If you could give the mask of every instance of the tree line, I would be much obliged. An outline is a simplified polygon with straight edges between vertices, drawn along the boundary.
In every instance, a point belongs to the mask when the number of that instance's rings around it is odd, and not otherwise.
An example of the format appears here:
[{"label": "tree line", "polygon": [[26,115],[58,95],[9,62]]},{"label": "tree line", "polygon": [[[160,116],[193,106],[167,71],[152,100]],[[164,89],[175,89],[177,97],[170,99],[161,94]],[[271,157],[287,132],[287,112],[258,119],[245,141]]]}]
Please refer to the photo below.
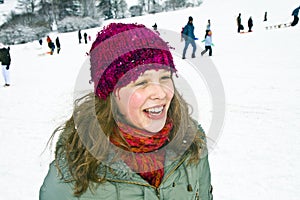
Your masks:
[{"label": "tree line", "polygon": [[132,9],[128,8],[127,0],[18,0],[18,9],[27,14],[38,14],[43,17],[55,22],[59,21],[68,16],[90,17],[94,19],[98,19],[101,17],[105,19],[118,18],[123,18],[128,17],[134,15],[141,15],[144,13],[154,13],[163,11],[174,10],[187,6],[197,6],[201,4],[202,0],[165,0],[167,1],[159,0],[138,0],[136,5],[134,5],[137,10]]},{"label": "tree line", "polygon": [[143,15],[149,13],[153,14],[158,12],[174,10],[192,6],[199,6],[202,2],[202,0],[136,0],[136,5],[132,5],[128,8],[128,2],[132,3],[133,0],[17,0],[17,8],[9,14],[5,23],[0,26],[0,42],[7,44],[17,44],[37,40],[55,29],[59,32],[68,32],[80,29],[86,29],[96,27],[101,25],[102,19],[123,18]]}]

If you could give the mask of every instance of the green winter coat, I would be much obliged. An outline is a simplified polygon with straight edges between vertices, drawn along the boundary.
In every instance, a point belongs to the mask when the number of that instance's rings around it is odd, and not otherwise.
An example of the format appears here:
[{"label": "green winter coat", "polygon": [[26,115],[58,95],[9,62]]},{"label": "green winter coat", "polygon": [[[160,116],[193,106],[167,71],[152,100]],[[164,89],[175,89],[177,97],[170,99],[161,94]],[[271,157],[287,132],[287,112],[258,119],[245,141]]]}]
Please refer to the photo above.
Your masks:
[{"label": "green winter coat", "polygon": [[[156,200],[160,199],[173,200],[192,200],[196,199],[207,200],[212,200],[212,190],[210,182],[210,170],[207,156],[201,159],[197,165],[187,165],[187,157],[186,154],[183,158],[173,163],[165,168],[165,175],[160,186],[157,189],[150,185],[143,179],[139,175],[134,173],[125,175],[117,175],[107,174],[107,181],[101,184],[92,191],[88,189],[80,198],[73,196],[73,183],[67,183],[58,176],[58,172],[54,162],[51,163],[49,171],[40,190],[40,200],[97,200]],[[191,185],[191,191],[188,191],[188,185]]]},{"label": "green winter coat", "polygon": [[174,161],[169,161],[168,158],[172,156],[172,152],[166,152],[165,171],[163,179],[158,189],[152,186],[139,175],[131,171],[129,167],[123,162],[114,163],[112,167],[114,171],[113,173],[107,169],[106,174],[106,182],[97,185],[93,182],[94,186],[89,189],[79,197],[75,197],[73,194],[73,182],[65,182],[65,180],[69,180],[71,176],[66,164],[65,158],[60,159],[57,163],[62,171],[62,177],[58,172],[56,165],[56,162],[51,162],[49,171],[40,190],[40,200],[163,200],[213,200],[212,191],[210,169],[208,159],[207,152],[203,152],[205,156],[201,158],[197,164],[188,164],[189,154],[185,153],[178,159]]}]

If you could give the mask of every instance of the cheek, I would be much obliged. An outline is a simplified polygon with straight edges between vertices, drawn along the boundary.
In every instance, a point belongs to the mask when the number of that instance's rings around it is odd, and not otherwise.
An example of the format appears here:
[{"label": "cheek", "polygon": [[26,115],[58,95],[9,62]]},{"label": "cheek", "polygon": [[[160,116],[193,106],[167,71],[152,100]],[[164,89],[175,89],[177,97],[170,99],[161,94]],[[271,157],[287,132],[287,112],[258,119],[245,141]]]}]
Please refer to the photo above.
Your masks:
[{"label": "cheek", "polygon": [[140,123],[143,115],[142,112],[142,108],[145,101],[145,99],[143,95],[139,93],[133,93],[128,100],[128,105],[126,109],[127,109],[126,116],[126,120],[130,123],[138,127],[138,126]]},{"label": "cheek", "polygon": [[142,94],[138,92],[134,92],[129,99],[129,107],[131,107],[133,109],[140,109],[143,104],[145,101],[145,95]]},{"label": "cheek", "polygon": [[119,89],[121,90],[116,91],[116,97],[115,97],[117,105],[119,109],[120,113],[124,114],[122,115],[127,115],[129,108],[131,95],[132,93],[131,91],[123,88]]},{"label": "cheek", "polygon": [[174,94],[175,90],[174,92],[174,87],[173,83],[171,83],[167,85],[167,88],[166,93],[169,100],[171,101],[172,97],[173,99]]},{"label": "cheek", "polygon": [[140,109],[143,104],[145,100],[145,95],[139,92],[130,90],[123,90],[125,89],[121,90],[117,94],[116,101],[120,111],[121,111],[121,113],[128,116],[132,116],[138,109]]}]

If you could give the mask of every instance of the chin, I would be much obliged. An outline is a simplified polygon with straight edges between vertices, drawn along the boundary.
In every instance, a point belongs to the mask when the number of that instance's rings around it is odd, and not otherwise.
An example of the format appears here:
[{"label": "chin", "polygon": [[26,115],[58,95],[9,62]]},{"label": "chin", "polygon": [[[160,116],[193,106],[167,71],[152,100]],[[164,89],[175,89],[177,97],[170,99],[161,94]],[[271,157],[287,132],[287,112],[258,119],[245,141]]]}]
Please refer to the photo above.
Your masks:
[{"label": "chin", "polygon": [[144,126],[144,129],[149,132],[152,133],[156,133],[162,130],[165,125],[166,121],[166,119],[162,119],[164,120],[153,120],[146,126]]}]

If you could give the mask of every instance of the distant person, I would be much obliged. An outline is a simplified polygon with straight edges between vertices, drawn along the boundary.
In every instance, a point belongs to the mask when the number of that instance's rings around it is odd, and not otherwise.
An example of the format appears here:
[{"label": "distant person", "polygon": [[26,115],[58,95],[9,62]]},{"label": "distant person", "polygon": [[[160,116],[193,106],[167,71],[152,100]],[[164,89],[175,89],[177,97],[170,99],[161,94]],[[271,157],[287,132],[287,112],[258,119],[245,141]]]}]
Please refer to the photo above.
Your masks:
[{"label": "distant person", "polygon": [[195,58],[196,47],[195,40],[196,39],[194,33],[193,17],[192,19],[191,15],[188,19],[188,23],[185,26],[182,31],[181,36],[185,41],[185,45],[183,51],[182,59],[185,59],[186,57],[186,52],[189,45],[191,44],[193,48],[192,55],[192,56],[190,57]]},{"label": "distant person", "polygon": [[5,83],[4,87],[6,87],[10,86],[10,76],[9,71],[11,62],[10,51],[10,47],[6,48],[5,48],[3,44],[0,44],[0,63],[2,67],[2,72],[4,79]]},{"label": "distant person", "polygon": [[206,30],[204,39],[205,39],[208,33],[211,29],[211,23],[209,18],[207,25],[206,26]]},{"label": "distant person", "polygon": [[159,35],[161,34],[159,33],[157,24],[155,23],[152,27],[154,31],[155,32]]},{"label": "distant person", "polygon": [[201,56],[203,56],[208,50],[209,52],[209,56],[212,56],[212,45],[213,47],[212,38],[212,32],[211,30],[209,31],[208,32],[205,38],[202,42],[205,42],[205,49],[201,52]]},{"label": "distant person", "polygon": [[39,39],[39,43],[42,47],[43,40],[41,39]]},{"label": "distant person", "polygon": [[248,20],[248,29],[249,27],[248,32],[252,32],[253,22],[251,15],[250,18]]},{"label": "distant person", "polygon": [[91,40],[91,36],[89,34],[88,39],[90,42]]},{"label": "distant person", "polygon": [[48,45],[48,46],[50,49],[50,55],[54,55],[53,54],[55,48],[55,44],[54,44],[49,36],[47,36],[47,40],[46,38]]},{"label": "distant person", "polygon": [[299,17],[298,17],[300,6],[298,7],[297,8],[293,10],[292,15],[293,17],[294,15],[294,19],[292,23],[291,22],[291,26],[293,26],[297,25],[298,21],[299,21]]},{"label": "distant person", "polygon": [[59,54],[61,49],[61,46],[60,41],[58,35],[55,41],[57,49],[57,54]]},{"label": "distant person", "polygon": [[157,29],[157,24],[156,23],[152,26],[154,28],[152,29],[156,31]]},{"label": "distant person", "polygon": [[47,43],[51,42],[51,39],[49,35],[48,34],[46,39]]},{"label": "distant person", "polygon": [[239,34],[243,29],[244,31],[244,27],[241,22],[241,13],[239,13],[239,14],[236,20],[237,20],[238,32]]},{"label": "distant person", "polygon": [[84,35],[84,39],[86,45],[87,43],[87,33],[85,32]]},{"label": "distant person", "polygon": [[81,44],[82,35],[81,34],[81,30],[79,28],[78,33],[79,44]]},{"label": "distant person", "polygon": [[264,17],[264,21],[267,21],[267,12],[265,12]]},{"label": "distant person", "polygon": [[211,23],[209,18],[208,20],[208,24],[207,22],[206,30],[207,32],[210,31],[211,27]]}]

